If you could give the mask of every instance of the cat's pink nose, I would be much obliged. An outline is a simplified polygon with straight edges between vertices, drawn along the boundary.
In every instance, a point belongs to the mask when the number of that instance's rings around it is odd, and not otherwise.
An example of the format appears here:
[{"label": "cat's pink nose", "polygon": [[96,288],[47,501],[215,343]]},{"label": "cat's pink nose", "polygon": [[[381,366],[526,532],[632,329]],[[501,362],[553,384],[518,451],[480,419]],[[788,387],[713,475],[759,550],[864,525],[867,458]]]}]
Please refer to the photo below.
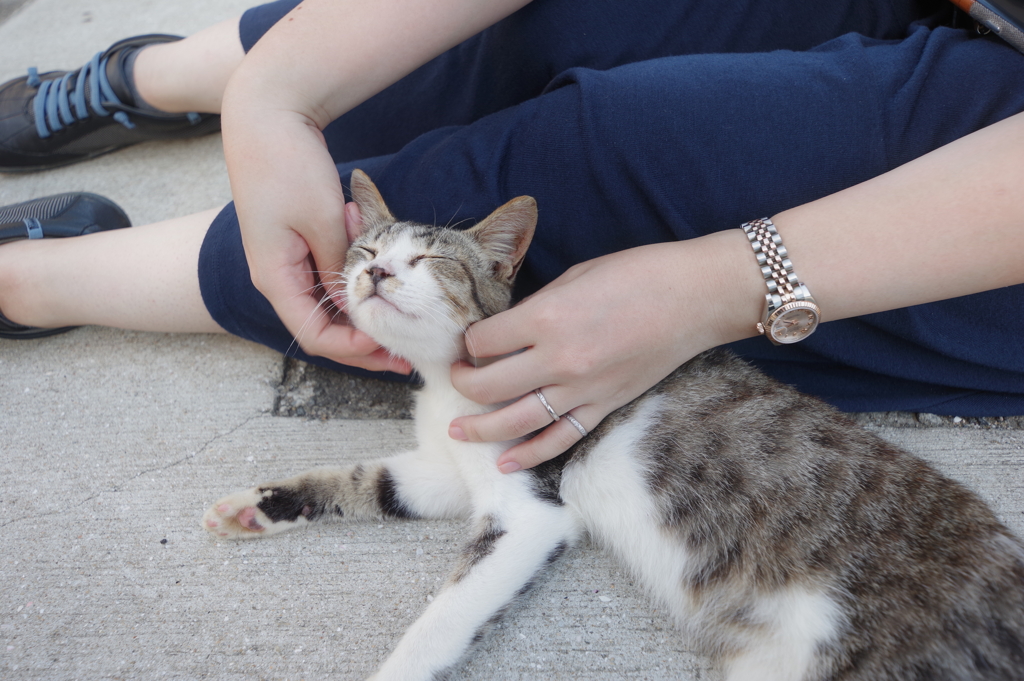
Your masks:
[{"label": "cat's pink nose", "polygon": [[383,268],[379,267],[371,267],[368,271],[371,277],[371,281],[375,287],[381,280],[383,280],[393,275]]}]

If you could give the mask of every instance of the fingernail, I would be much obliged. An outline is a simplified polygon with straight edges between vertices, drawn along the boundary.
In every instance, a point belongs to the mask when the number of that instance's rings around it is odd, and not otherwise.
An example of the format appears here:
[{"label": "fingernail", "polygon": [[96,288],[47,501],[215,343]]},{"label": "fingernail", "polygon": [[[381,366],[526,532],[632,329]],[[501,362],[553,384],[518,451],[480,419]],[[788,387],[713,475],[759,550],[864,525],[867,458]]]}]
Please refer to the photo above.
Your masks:
[{"label": "fingernail", "polygon": [[450,426],[448,433],[450,438],[457,440],[464,441],[469,440],[462,428],[457,426]]},{"label": "fingernail", "polygon": [[521,465],[514,461],[510,461],[503,464],[499,466],[499,469],[502,473],[506,474],[515,472],[521,469]]}]

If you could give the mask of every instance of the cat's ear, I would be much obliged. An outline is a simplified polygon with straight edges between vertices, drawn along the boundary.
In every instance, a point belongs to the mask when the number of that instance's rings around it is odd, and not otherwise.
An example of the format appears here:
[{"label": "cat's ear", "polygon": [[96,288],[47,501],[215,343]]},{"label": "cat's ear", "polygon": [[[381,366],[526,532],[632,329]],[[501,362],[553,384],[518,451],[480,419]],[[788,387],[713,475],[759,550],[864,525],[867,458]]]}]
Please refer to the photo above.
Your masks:
[{"label": "cat's ear", "polygon": [[364,230],[383,225],[394,223],[395,219],[386,205],[378,189],[366,174],[358,168],[352,171],[350,182],[350,188],[353,201],[359,206],[364,226]]},{"label": "cat's ear", "polygon": [[473,235],[495,264],[495,275],[501,280],[511,283],[520,268],[534,233],[537,222],[537,203],[531,196],[521,196],[508,202],[497,209],[485,219],[466,232]]}]

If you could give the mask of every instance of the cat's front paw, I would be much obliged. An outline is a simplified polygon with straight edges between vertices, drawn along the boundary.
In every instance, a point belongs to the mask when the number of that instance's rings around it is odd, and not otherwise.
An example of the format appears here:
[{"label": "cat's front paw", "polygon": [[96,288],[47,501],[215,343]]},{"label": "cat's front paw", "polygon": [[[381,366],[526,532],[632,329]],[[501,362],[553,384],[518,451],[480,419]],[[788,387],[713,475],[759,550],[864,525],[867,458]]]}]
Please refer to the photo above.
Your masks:
[{"label": "cat's front paw", "polygon": [[266,515],[259,507],[259,503],[271,495],[272,491],[253,488],[221,498],[203,514],[202,525],[206,530],[220,537],[245,538],[253,538],[286,530],[307,520],[301,515],[293,521],[281,520],[276,522]]}]

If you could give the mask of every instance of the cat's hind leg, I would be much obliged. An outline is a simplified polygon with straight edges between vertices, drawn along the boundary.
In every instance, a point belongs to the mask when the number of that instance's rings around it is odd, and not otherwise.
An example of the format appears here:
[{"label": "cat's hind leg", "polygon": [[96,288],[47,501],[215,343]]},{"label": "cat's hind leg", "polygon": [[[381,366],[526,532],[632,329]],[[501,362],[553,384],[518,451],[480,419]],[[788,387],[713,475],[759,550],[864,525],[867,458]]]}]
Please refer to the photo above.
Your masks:
[{"label": "cat's hind leg", "polygon": [[578,537],[580,530],[576,517],[563,506],[520,497],[511,504],[501,504],[507,511],[493,507],[478,510],[474,536],[464,548],[455,569],[445,586],[422,615],[410,628],[381,668],[371,679],[375,681],[429,681],[440,678],[510,610],[519,598],[529,591],[538,574],[557,559]]},{"label": "cat's hind leg", "polygon": [[208,509],[202,519],[203,528],[218,536],[248,538],[278,533],[325,517],[366,518],[444,518],[467,517],[470,512],[470,493],[451,463],[415,451],[385,459],[365,462],[345,467],[314,469],[288,479],[264,484],[223,497]]}]

